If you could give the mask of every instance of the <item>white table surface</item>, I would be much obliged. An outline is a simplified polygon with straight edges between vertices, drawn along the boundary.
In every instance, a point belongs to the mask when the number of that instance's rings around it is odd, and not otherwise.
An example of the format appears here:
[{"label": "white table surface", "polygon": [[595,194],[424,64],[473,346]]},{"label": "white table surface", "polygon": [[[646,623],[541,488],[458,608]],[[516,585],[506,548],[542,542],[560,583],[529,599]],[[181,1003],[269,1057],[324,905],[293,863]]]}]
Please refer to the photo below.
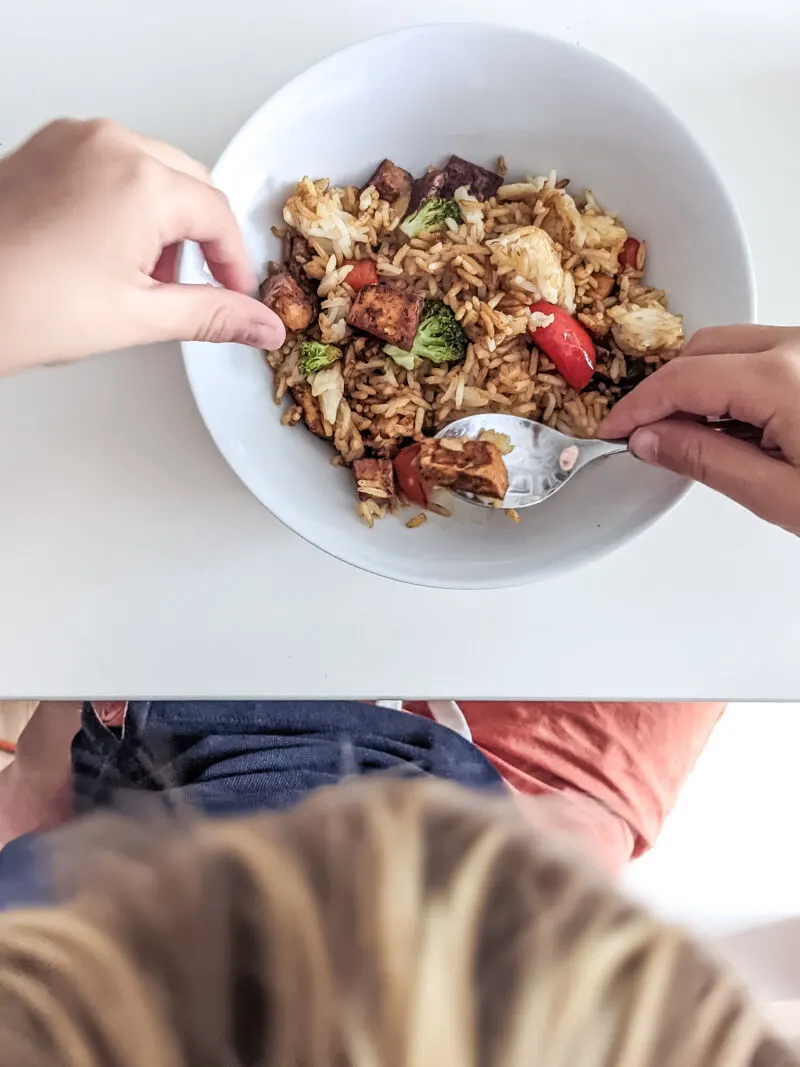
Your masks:
[{"label": "white table surface", "polygon": [[[0,694],[7,696],[364,695],[596,697],[796,697],[800,691],[800,553],[797,542],[700,489],[634,545],[567,577],[517,591],[451,593],[406,587],[368,576],[326,557],[283,528],[240,485],[215,452],[190,398],[177,346],[100,357],[75,368],[42,371],[0,383]],[[54,115],[106,115],[178,144],[210,164],[243,120],[286,79],[339,45],[404,23],[493,17],[485,0],[413,0],[385,5],[366,0],[295,4],[262,0],[28,0],[0,12],[0,142],[7,149]],[[503,20],[543,30],[604,54],[648,82],[694,130],[718,165],[742,213],[755,257],[762,320],[780,323],[800,322],[796,292],[800,199],[796,193],[800,139],[800,8],[791,0],[674,0],[669,4],[584,0],[546,6],[517,0],[503,6]]]}]

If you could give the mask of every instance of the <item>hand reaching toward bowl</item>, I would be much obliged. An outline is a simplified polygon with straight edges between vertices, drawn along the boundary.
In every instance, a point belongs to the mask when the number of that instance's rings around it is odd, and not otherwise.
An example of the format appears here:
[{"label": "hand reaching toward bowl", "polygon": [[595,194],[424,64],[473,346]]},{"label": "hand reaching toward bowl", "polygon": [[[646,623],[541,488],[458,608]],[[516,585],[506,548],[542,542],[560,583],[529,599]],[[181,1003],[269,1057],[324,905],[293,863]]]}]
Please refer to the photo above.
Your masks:
[{"label": "hand reaching toward bowl", "polygon": [[[165,340],[233,341],[270,349],[281,345],[285,329],[275,314],[249,295],[257,287],[239,229],[226,197],[211,185],[207,169],[174,147],[137,135],[107,120],[84,122],[60,120],[46,127],[0,164],[0,374],[46,363],[72,360],[100,351]],[[203,285],[178,285],[173,282],[179,244],[186,239],[200,242],[213,276],[222,288]]]},{"label": "hand reaching toward bowl", "polygon": [[[648,378],[616,406],[601,426],[601,436],[611,439],[630,437],[630,450],[642,461],[691,477],[727,495],[761,517],[796,534],[800,534],[800,329],[746,325],[705,329],[695,334],[684,348],[683,354]],[[764,430],[760,448],[718,433],[693,420],[691,416],[719,416],[724,414]]]}]

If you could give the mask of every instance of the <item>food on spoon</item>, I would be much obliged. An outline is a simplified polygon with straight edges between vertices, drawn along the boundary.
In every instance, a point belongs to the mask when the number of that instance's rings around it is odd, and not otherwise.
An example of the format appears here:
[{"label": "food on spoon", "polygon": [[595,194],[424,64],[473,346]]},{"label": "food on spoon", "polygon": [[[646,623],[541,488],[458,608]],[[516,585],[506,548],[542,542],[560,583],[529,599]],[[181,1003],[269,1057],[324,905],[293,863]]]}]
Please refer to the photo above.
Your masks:
[{"label": "food on spoon", "polygon": [[576,391],[581,391],[588,385],[594,374],[596,359],[595,348],[591,338],[583,326],[562,308],[541,300],[531,306],[531,331],[535,343],[553,362],[557,370]]},{"label": "food on spoon", "polygon": [[390,344],[407,351],[412,348],[421,317],[424,302],[422,297],[415,294],[401,291],[384,284],[365,286],[358,292],[347,317],[347,323],[351,326],[373,335]]},{"label": "food on spoon", "polygon": [[445,437],[424,440],[420,445],[419,466],[421,475],[430,485],[446,487],[455,491],[498,500],[502,500],[508,491],[508,473],[499,448],[492,441],[455,437]]},{"label": "food on spoon", "polygon": [[478,440],[487,441],[495,445],[498,449],[501,455],[510,455],[514,450],[514,446],[509,435],[492,429],[483,429],[478,436]]},{"label": "food on spoon", "polygon": [[428,299],[424,304],[420,322],[410,350],[406,351],[400,347],[389,344],[385,345],[383,351],[399,365],[412,372],[419,360],[426,359],[435,364],[453,363],[463,360],[466,355],[468,340],[452,309],[440,300]]},{"label": "food on spoon", "polygon": [[319,308],[318,298],[311,293],[286,270],[279,270],[266,279],[261,288],[260,295],[262,302],[279,316],[287,330],[295,332],[305,330],[315,321]]},{"label": "food on spoon", "polygon": [[412,177],[408,171],[396,165],[387,158],[382,161],[367,183],[366,188],[373,186],[377,191],[380,197],[390,203],[394,203],[403,197],[411,195]]}]

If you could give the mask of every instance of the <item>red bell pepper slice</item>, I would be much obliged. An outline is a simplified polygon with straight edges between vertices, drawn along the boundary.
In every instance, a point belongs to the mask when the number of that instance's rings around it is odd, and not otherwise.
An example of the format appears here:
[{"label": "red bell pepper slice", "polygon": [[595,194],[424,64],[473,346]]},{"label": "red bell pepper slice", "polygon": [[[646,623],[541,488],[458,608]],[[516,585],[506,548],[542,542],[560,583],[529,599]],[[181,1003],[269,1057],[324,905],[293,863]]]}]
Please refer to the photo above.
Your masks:
[{"label": "red bell pepper slice", "polygon": [[589,383],[594,373],[596,362],[596,354],[593,342],[587,331],[563,308],[541,300],[531,306],[531,311],[554,317],[554,321],[548,326],[532,328],[531,333],[537,347],[550,358],[561,375],[577,392],[584,389]]},{"label": "red bell pepper slice", "polygon": [[421,447],[417,442],[402,449],[394,459],[394,467],[398,483],[403,493],[410,502],[423,508],[427,508],[430,494],[430,487],[421,475],[419,467],[419,459]]},{"label": "red bell pepper slice", "polygon": [[635,269],[640,244],[639,240],[633,237],[628,237],[624,243],[619,256],[619,266],[620,270],[631,269]]},{"label": "red bell pepper slice", "polygon": [[351,265],[353,268],[344,280],[353,290],[358,291],[369,285],[377,285],[379,281],[376,265],[374,261],[367,259],[362,260],[347,260],[343,265]]}]

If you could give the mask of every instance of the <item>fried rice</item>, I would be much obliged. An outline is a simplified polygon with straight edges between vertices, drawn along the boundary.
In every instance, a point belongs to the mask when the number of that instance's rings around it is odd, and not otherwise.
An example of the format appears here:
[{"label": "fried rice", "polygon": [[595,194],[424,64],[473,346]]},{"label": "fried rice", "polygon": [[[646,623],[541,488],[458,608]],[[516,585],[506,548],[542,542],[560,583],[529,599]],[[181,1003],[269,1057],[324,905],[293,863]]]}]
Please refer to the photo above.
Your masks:
[{"label": "fried rice", "polygon": [[[282,348],[266,355],[274,376],[276,402],[291,401],[281,420],[289,426],[308,420],[308,406],[291,399],[304,380],[298,364],[300,343],[310,338],[341,347],[341,394],[319,410],[318,435],[329,438],[335,451],[334,463],[348,466],[363,456],[391,458],[405,445],[432,436],[450,422],[472,414],[498,412],[527,417],[578,437],[592,437],[614,402],[678,352],[683,340],[681,317],[669,313],[666,293],[645,283],[646,243],[639,235],[633,240],[619,217],[603,210],[590,191],[573,196],[569,181],[553,173],[502,184],[494,197],[478,201],[463,186],[454,193],[463,221],[447,219],[445,228],[408,239],[399,227],[408,209],[408,196],[394,203],[381,199],[375,185],[332,187],[328,179],[301,179],[283,207],[284,224],[272,231],[285,239],[301,234],[311,252],[302,269],[319,297],[319,316],[305,332],[289,334]],[[344,261],[373,260],[380,283],[442,301],[453,310],[469,341],[464,362],[436,364],[423,360],[413,371],[402,368],[383,352],[383,342],[351,328],[346,321],[356,293],[346,279],[353,268]],[[586,328],[595,343],[596,363],[592,382],[580,392],[571,387],[536,345],[536,326],[548,324],[530,306],[541,299],[562,306]],[[372,499],[357,505],[368,524],[388,511],[386,505]],[[497,174],[506,175],[502,156],[497,162]]]}]

